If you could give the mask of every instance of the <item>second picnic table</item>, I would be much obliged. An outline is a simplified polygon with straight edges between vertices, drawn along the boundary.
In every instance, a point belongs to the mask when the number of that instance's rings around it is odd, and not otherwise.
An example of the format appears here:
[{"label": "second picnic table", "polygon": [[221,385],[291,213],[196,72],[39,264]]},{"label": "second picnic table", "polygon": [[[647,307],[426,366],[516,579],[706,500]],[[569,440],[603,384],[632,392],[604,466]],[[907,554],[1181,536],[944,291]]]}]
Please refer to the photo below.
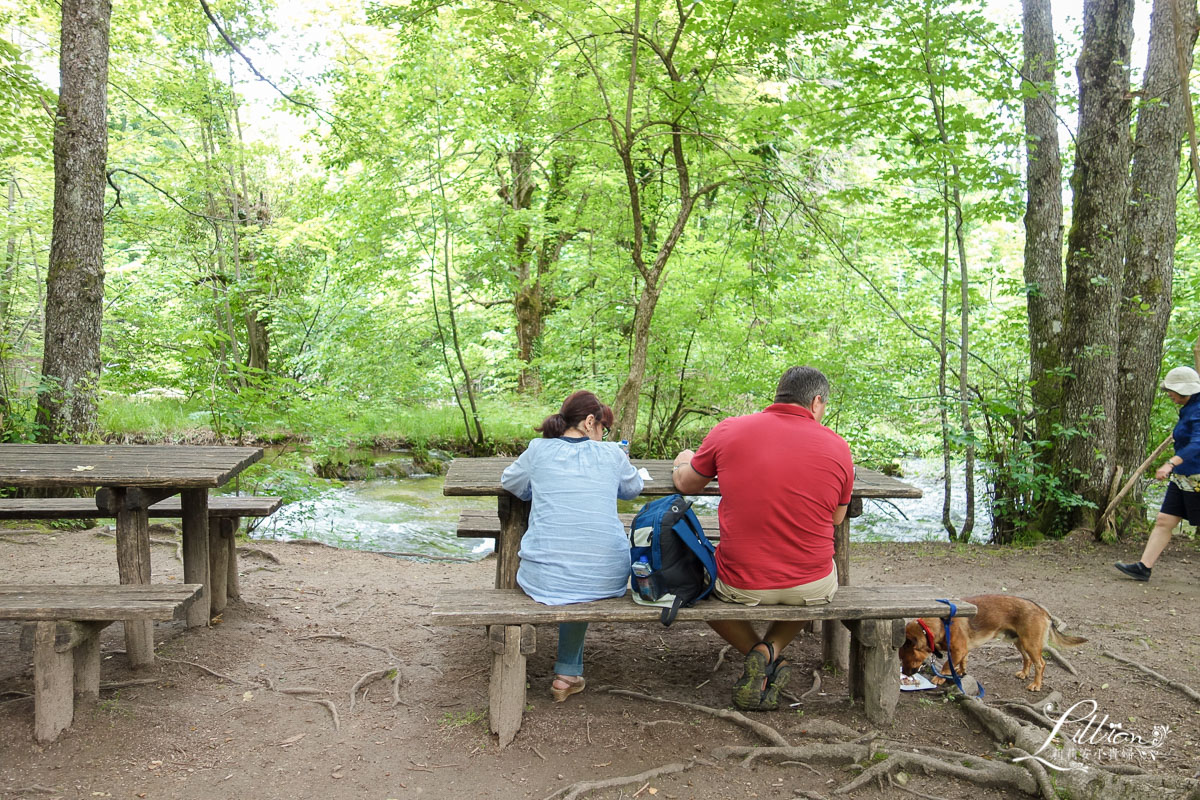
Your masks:
[{"label": "second picnic table", "polygon": [[[182,539],[184,583],[203,585],[201,597],[187,609],[188,627],[209,624],[208,491],[221,486],[262,457],[262,448],[226,446],[0,444],[0,486],[50,489],[73,488],[97,488],[96,507],[116,517],[117,557],[121,584],[150,584],[150,542],[147,511],[152,504],[177,494],[181,496]],[[133,620],[125,622],[126,646],[130,661],[135,666],[153,662],[153,621]]]},{"label": "second picnic table", "polygon": [[[509,589],[517,587],[516,575],[519,564],[518,553],[521,539],[527,527],[531,502],[520,500],[502,488],[500,482],[502,471],[515,460],[510,457],[487,457],[483,458],[455,458],[447,471],[443,491],[445,496],[496,496],[501,535],[496,538],[496,588]],[[873,470],[857,467],[851,503],[845,520],[835,527],[835,557],[840,585],[850,585],[849,544],[849,519],[861,515],[863,499],[891,499],[920,498],[923,492],[918,488]],[[671,478],[672,460],[632,459],[633,466],[646,469],[652,479],[645,482],[642,496],[663,496],[677,493]],[[825,661],[842,665],[848,662],[849,637],[842,625],[828,625],[823,628]],[[720,495],[719,482],[714,479],[698,495]]]}]

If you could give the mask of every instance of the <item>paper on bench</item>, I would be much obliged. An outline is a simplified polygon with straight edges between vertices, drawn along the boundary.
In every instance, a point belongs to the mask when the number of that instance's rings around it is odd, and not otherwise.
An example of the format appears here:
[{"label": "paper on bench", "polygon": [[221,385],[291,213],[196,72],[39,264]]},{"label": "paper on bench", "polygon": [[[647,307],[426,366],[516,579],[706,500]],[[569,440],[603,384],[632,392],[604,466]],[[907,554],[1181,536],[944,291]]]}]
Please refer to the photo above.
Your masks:
[{"label": "paper on bench", "polygon": [[649,473],[646,468],[643,467],[638,469],[638,475],[645,481],[652,481],[653,479]]}]

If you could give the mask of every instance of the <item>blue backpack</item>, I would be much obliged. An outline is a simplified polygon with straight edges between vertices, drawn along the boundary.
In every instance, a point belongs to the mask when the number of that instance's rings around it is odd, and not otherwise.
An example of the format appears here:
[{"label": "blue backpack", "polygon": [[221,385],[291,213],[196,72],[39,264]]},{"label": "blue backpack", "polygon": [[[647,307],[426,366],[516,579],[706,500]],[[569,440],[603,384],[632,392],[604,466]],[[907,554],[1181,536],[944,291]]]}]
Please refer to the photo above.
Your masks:
[{"label": "blue backpack", "polygon": [[699,521],[691,509],[692,502],[677,494],[652,500],[638,512],[630,526],[631,583],[634,601],[644,604],[663,606],[661,621],[667,627],[673,622],[680,606],[689,606],[710,594],[717,571],[714,548],[705,536]]}]

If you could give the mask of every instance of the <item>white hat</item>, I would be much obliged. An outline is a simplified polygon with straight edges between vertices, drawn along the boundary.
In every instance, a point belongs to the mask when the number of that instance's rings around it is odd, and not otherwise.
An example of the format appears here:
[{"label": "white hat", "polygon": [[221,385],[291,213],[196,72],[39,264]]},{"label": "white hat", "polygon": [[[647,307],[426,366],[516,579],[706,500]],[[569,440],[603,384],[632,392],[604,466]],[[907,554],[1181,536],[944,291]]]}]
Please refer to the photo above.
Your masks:
[{"label": "white hat", "polygon": [[1161,383],[1161,388],[1173,391],[1184,396],[1200,394],[1200,374],[1191,367],[1182,366],[1171,369]]}]

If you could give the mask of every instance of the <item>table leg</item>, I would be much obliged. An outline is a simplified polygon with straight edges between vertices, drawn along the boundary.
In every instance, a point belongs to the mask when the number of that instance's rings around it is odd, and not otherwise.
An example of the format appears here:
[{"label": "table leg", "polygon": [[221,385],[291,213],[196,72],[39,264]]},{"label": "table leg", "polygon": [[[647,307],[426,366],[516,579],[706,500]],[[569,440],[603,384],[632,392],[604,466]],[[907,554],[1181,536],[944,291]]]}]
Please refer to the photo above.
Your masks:
[{"label": "table leg", "polygon": [[536,647],[536,635],[534,625],[489,626],[488,633],[493,659],[489,688],[489,726],[492,732],[498,735],[498,745],[502,749],[511,742],[520,727],[526,698],[526,657],[534,652]]},{"label": "table leg", "polygon": [[182,518],[182,543],[185,583],[202,585],[201,593],[186,612],[186,627],[206,626],[210,620],[211,592],[208,522],[208,493],[206,489],[189,489],[181,491]]},{"label": "table leg", "polygon": [[496,542],[497,562],[495,584],[496,588],[517,588],[516,576],[519,565],[518,554],[522,538],[527,528],[531,505],[531,501],[523,501],[506,492],[498,496],[498,515],[500,522],[500,533]]},{"label": "table leg", "polygon": [[849,687],[851,699],[863,699],[865,713],[869,721],[880,726],[892,723],[900,691],[898,650],[904,639],[904,620],[858,620],[847,623],[853,634],[850,656]]},{"label": "table leg", "polygon": [[[126,499],[127,489],[115,487],[112,491],[116,509],[116,531],[119,578],[121,584],[149,584],[151,580],[151,561],[148,525],[148,512],[146,508],[129,508]],[[152,664],[154,659],[153,620],[124,620],[124,627],[127,657],[134,668]]]},{"label": "table leg", "polygon": [[[850,668],[850,634],[846,627],[838,621],[825,621],[822,626],[823,652],[823,662],[840,671],[844,672]],[[850,548],[849,527],[849,519],[862,515],[862,498],[853,497],[843,522],[835,526],[835,553],[834,558],[838,573],[839,586],[850,585],[850,564],[849,553]]]}]

